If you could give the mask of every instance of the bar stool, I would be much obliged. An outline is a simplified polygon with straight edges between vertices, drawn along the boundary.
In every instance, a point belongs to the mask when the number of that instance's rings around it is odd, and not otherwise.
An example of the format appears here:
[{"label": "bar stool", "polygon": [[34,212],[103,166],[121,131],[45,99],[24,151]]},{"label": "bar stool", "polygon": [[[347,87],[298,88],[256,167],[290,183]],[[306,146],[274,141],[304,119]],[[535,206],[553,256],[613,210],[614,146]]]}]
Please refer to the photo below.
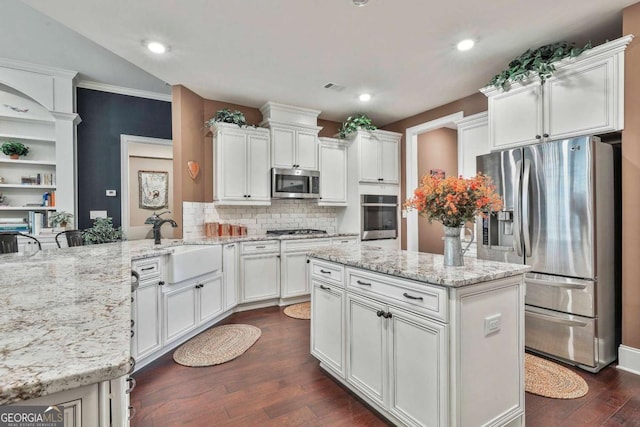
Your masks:
[{"label": "bar stool", "polygon": [[0,232],[0,254],[14,253],[18,252],[18,235],[32,240],[36,242],[38,246],[38,249],[42,249],[40,241],[36,238],[32,236],[18,232]]},{"label": "bar stool", "polygon": [[68,231],[63,231],[55,235],[55,240],[57,245],[60,249],[62,247],[59,240],[59,237],[64,234],[66,238],[68,247],[83,246],[84,242],[83,236],[84,232],[81,230],[66,230]]}]

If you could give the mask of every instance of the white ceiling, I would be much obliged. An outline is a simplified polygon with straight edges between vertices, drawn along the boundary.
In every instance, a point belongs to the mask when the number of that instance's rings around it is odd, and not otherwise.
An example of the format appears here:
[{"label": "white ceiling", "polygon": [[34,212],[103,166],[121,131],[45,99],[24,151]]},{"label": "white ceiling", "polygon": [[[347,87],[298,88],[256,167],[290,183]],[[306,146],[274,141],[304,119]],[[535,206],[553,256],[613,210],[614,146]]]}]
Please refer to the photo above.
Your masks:
[{"label": "white ceiling", "polygon": [[[474,93],[525,49],[561,40],[584,42],[590,39],[597,43],[621,36],[621,9],[639,0],[539,0],[535,2],[520,0],[450,0],[438,2],[423,0],[370,0],[368,6],[357,8],[348,0],[55,0],[22,0],[27,4],[171,85],[182,84],[203,97],[257,107],[267,100],[322,110],[321,118],[340,121],[353,112],[366,112],[379,125],[387,124]],[[168,43],[172,50],[163,56],[155,56],[143,48],[142,41],[152,39]],[[476,48],[466,53],[455,51],[455,43],[466,37],[477,39]],[[356,98],[360,92],[370,92],[374,98],[364,105]],[[327,81],[347,87],[341,92],[323,89]]]}]

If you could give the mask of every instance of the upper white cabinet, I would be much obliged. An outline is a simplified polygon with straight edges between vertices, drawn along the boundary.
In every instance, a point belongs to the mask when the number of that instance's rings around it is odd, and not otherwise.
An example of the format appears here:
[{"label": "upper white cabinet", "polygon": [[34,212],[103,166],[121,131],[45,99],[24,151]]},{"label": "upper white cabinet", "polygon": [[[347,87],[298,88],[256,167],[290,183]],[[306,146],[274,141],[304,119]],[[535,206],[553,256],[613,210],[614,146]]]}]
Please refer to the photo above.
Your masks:
[{"label": "upper white cabinet", "polygon": [[259,128],[239,128],[236,124],[217,123],[213,138],[213,151],[215,168],[214,187],[214,203],[221,205],[267,205],[271,204],[270,191],[270,139],[268,130]]},{"label": "upper white cabinet", "polygon": [[487,112],[484,112],[468,116],[457,122],[458,132],[458,174],[466,178],[472,177],[476,175],[476,157],[490,152],[488,132],[488,117]]},{"label": "upper white cabinet", "polygon": [[374,131],[359,131],[351,134],[351,146],[357,150],[358,165],[359,173],[358,180],[362,183],[399,184],[399,154],[401,134],[379,130]]},{"label": "upper white cabinet", "polygon": [[565,138],[588,134],[597,134],[621,130],[624,126],[624,50],[634,36],[626,36],[586,51],[576,58],[565,59],[557,63],[555,74],[542,85],[537,77],[533,77],[523,84],[515,83],[508,92],[494,87],[487,87],[481,90],[488,98],[489,141],[492,151],[549,140]]},{"label": "upper white cabinet", "polygon": [[320,111],[285,105],[272,102],[268,102],[260,108],[264,119],[261,125],[270,129],[271,133],[271,167],[280,168],[298,168],[310,170],[318,170],[318,133],[322,128],[317,126],[317,117]]},{"label": "upper white cabinet", "polygon": [[319,152],[320,188],[320,198],[317,203],[322,206],[346,206],[347,202],[347,145],[339,139],[331,138],[320,138]]}]

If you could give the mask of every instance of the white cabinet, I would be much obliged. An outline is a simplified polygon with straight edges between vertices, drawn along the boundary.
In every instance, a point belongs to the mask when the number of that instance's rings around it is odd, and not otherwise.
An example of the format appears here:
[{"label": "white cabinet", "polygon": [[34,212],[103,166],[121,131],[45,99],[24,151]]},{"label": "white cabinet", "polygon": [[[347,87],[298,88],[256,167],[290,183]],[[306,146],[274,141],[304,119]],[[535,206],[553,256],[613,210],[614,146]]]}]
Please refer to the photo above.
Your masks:
[{"label": "white cabinet", "polygon": [[132,355],[135,359],[143,358],[162,347],[161,325],[162,313],[162,309],[161,286],[165,283],[160,280],[151,280],[140,284],[138,288],[133,295],[133,319],[134,323],[133,328],[132,346],[133,350]]},{"label": "white cabinet", "polygon": [[240,303],[253,302],[280,297],[280,250],[278,241],[265,241],[261,242],[241,242],[240,270]]},{"label": "white cabinet", "polygon": [[214,132],[213,141],[214,147],[213,151],[214,155],[213,163],[215,167],[214,188],[214,200],[217,205],[270,205],[270,167],[269,163],[270,151],[270,142],[268,130],[259,128],[240,128],[236,125],[223,123],[218,123]]},{"label": "white cabinet", "polygon": [[458,141],[458,174],[466,178],[470,178],[476,176],[476,156],[487,154],[490,152],[488,133],[488,120],[487,111],[470,116],[466,117],[457,123],[458,131],[457,137]]},{"label": "white cabinet", "polygon": [[164,328],[164,345],[171,343],[197,327],[202,325],[213,319],[223,311],[223,300],[222,277],[221,273],[212,273],[176,284],[165,285],[163,290]]},{"label": "white cabinet", "polygon": [[225,312],[237,305],[238,295],[237,287],[238,273],[238,253],[237,244],[233,243],[231,244],[223,245],[223,266],[224,288],[223,296],[224,301],[223,308]]},{"label": "white cabinet", "polygon": [[624,51],[633,36],[626,36],[586,51],[576,58],[565,59],[555,64],[556,70],[553,76],[542,85],[537,77],[533,77],[523,84],[515,82],[508,92],[490,86],[481,90],[488,97],[489,121],[489,137],[491,149],[495,150],[535,143],[540,141],[567,138],[589,134],[597,134],[621,130],[624,126],[623,102],[624,98]]},{"label": "white cabinet", "polygon": [[345,327],[344,322],[345,294],[342,288],[333,284],[313,279],[311,297],[314,313],[311,324],[311,353],[333,370],[343,379],[345,372],[344,353],[345,349],[344,345],[345,341],[344,336]]},{"label": "white cabinet", "polygon": [[352,134],[352,138],[357,146],[357,153],[359,161],[359,182],[369,183],[394,184],[399,184],[399,143],[401,135],[396,133],[378,130],[374,131],[359,131]]},{"label": "white cabinet", "polygon": [[280,280],[281,298],[288,298],[310,294],[310,284],[307,269],[307,253],[314,248],[331,245],[331,239],[305,239],[281,242],[281,275]]},{"label": "white cabinet", "polygon": [[317,203],[322,206],[346,206],[347,202],[347,145],[338,139],[330,138],[320,138],[319,153],[320,183],[320,197]]},{"label": "white cabinet", "polygon": [[271,131],[271,166],[277,168],[298,168],[310,170],[318,170],[318,133],[321,128],[315,126],[305,127],[283,123],[279,123],[269,120],[268,125]]}]

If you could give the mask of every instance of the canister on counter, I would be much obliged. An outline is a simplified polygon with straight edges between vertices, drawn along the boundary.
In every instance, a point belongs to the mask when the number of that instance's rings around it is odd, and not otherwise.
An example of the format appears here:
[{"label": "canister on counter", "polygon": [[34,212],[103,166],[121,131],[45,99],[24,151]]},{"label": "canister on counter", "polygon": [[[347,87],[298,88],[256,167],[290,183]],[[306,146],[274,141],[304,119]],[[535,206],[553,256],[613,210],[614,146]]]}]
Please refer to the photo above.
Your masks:
[{"label": "canister on counter", "polygon": [[247,234],[247,227],[242,225],[240,227],[240,235],[242,236],[246,236]]},{"label": "canister on counter", "polygon": [[206,237],[217,237],[218,235],[218,223],[216,222],[207,222],[203,225],[205,225],[205,233]]},{"label": "canister on counter", "polygon": [[222,237],[229,236],[230,234],[230,224],[220,223],[218,227],[218,231],[219,229],[218,235]]},{"label": "canister on counter", "polygon": [[233,236],[239,236],[240,234],[240,226],[238,225],[232,224],[234,225],[230,225],[230,235]]}]

